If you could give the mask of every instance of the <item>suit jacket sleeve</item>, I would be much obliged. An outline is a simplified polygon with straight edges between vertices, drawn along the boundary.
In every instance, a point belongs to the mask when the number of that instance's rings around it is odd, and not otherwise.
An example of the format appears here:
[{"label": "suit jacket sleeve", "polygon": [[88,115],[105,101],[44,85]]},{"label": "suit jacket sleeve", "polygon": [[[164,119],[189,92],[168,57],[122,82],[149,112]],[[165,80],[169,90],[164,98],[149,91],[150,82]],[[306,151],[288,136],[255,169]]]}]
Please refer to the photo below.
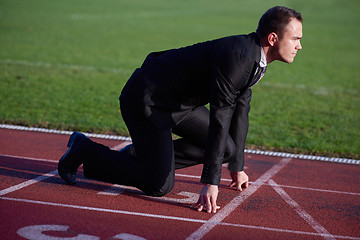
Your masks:
[{"label": "suit jacket sleeve", "polygon": [[244,156],[245,142],[248,130],[248,114],[250,110],[250,104],[252,93],[251,89],[249,88],[236,100],[236,106],[231,123],[230,134],[235,143],[236,151],[235,158],[229,162],[228,169],[235,172],[243,171],[244,165]]},{"label": "suit jacket sleeve", "polygon": [[[210,125],[202,175],[201,182],[208,184],[219,185],[221,176],[221,168],[223,161],[227,139],[231,125],[232,120],[237,103],[237,99],[245,93],[248,86],[248,82],[254,68],[254,61],[250,59],[247,55],[243,56],[241,53],[230,51],[224,53],[214,54],[212,61],[214,62],[212,68],[213,70],[210,89]],[[241,140],[245,142],[245,139]]]}]

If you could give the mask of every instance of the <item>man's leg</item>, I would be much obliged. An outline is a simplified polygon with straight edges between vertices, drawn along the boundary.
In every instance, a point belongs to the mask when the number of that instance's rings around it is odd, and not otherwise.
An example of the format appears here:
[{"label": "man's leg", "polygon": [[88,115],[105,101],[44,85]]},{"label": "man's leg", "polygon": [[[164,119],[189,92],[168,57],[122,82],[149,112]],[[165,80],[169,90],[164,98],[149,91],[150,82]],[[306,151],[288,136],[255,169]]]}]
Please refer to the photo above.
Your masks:
[{"label": "man's leg", "polygon": [[[135,186],[149,195],[156,196],[160,196],[164,195],[172,190],[174,182],[174,166],[172,142],[170,130],[166,131],[160,131],[144,121],[143,123],[138,125],[134,124],[128,126],[133,142],[132,148],[134,149],[135,155],[129,154],[128,151],[114,151],[105,146],[98,144],[94,145],[89,149],[90,157],[84,163],[84,173],[86,177],[102,181],[124,185]],[[130,130],[135,128],[135,131]]]},{"label": "man's leg", "polygon": [[[190,113],[176,126],[172,130],[173,133],[183,138],[181,138],[174,141],[175,167],[177,169],[192,166],[198,164],[202,164],[204,161],[204,155],[208,136],[209,126],[210,122],[209,121],[210,111],[205,107],[199,107]],[[224,159],[224,163],[229,162],[234,157],[235,151],[235,146],[234,142],[229,135],[227,142],[225,155]]]},{"label": "man's leg", "polygon": [[86,177],[102,181],[125,185],[134,186],[140,189],[149,195],[156,196],[163,196],[172,190],[175,176],[173,146],[172,142],[171,129],[160,130],[141,116],[126,112],[123,116],[131,136],[133,144],[122,151],[114,151],[102,145],[93,143],[92,147],[88,148],[90,158],[84,162],[84,173]]}]

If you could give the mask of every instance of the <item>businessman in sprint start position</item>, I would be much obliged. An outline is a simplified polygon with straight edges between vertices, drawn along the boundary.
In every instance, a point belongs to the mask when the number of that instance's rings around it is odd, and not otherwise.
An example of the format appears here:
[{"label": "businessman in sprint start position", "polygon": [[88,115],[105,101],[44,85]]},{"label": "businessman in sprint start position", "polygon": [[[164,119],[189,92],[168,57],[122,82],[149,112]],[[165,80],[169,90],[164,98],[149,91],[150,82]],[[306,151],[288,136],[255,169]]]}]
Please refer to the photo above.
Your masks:
[{"label": "businessman in sprint start position", "polygon": [[[75,184],[77,168],[83,163],[85,177],[111,183],[137,187],[147,195],[162,196],[170,192],[174,187],[175,170],[203,163],[201,178],[203,185],[198,201],[192,206],[197,210],[215,213],[219,207],[216,202],[218,195],[218,186],[220,182],[222,164],[227,162],[232,182],[229,186],[240,191],[248,187],[248,177],[244,170],[244,150],[248,127],[248,116],[252,93],[251,89],[263,76],[268,64],[276,60],[288,63],[292,63],[297,53],[302,47],[300,43],[302,36],[302,17],[300,13],[290,8],[277,6],[270,9],[261,17],[256,31],[247,35],[236,35],[200,43],[182,48],[150,53],[143,62],[142,66],[136,69],[122,90],[120,97],[121,112],[132,139],[132,144],[119,151],[112,150],[105,146],[94,142],[81,133],[74,132],[68,142],[69,149],[61,158],[58,165],[58,173],[67,184]],[[180,137],[173,141],[172,133]],[[205,107],[209,103],[209,109]]]}]

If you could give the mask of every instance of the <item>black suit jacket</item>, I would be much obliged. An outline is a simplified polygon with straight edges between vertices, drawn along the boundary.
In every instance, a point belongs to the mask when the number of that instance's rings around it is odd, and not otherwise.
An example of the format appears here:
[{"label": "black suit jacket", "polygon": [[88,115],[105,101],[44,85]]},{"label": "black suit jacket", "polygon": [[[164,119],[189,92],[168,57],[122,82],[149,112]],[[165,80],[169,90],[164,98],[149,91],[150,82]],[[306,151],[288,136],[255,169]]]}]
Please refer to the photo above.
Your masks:
[{"label": "black suit jacket", "polygon": [[[244,148],[248,125],[248,113],[251,96],[250,86],[254,83],[254,76],[259,64],[261,56],[260,42],[255,32],[248,35],[237,35],[200,43],[187,47],[152,53],[148,55],[141,67],[136,70],[123,90],[131,99],[132,109],[138,110],[157,127],[161,129],[173,128],[187,113],[193,109],[210,103],[210,124],[208,142],[206,149],[205,162],[201,181],[210,184],[220,184],[221,167],[225,150],[226,137],[232,135],[238,150],[238,157],[230,164],[229,169],[235,171],[243,171]],[[238,119],[234,121],[235,111]]]}]

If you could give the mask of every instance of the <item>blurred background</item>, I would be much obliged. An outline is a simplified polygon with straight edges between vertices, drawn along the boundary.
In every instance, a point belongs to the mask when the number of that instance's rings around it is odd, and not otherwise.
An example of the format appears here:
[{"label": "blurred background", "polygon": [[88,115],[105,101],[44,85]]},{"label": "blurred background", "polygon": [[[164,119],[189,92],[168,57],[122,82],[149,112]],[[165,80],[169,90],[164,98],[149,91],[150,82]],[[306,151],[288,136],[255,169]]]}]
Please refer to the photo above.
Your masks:
[{"label": "blurred background", "polygon": [[129,135],[120,115],[118,98],[122,88],[135,68],[139,67],[149,52],[175,48],[230,35],[247,34],[256,30],[258,20],[267,9],[277,5],[291,7],[302,13],[304,19],[302,48],[292,64],[276,62],[270,64],[266,76],[253,88],[247,148],[351,158],[360,158],[360,85],[359,80],[360,0],[281,0],[225,0],[221,1],[209,0],[149,0],[61,0],[0,0],[0,121],[4,124],[9,124],[122,135]]}]

